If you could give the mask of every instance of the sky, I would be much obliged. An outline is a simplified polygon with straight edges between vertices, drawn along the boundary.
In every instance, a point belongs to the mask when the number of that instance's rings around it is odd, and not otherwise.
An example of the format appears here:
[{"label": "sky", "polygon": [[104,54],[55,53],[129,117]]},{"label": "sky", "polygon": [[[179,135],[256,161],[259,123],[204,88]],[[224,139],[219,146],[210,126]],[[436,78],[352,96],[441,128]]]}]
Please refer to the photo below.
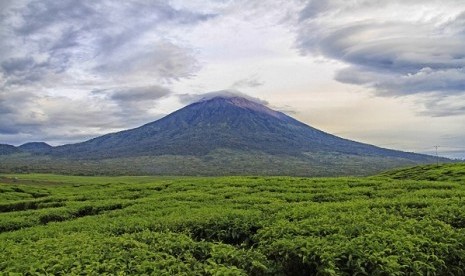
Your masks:
[{"label": "sky", "polygon": [[462,0],[193,0],[152,1],[136,0],[119,1],[71,0],[0,0],[0,142],[16,145],[33,141],[44,141],[52,145],[79,142],[107,133],[135,127],[158,119],[182,107],[202,95],[224,91],[248,95],[311,126],[348,139],[400,150],[434,154],[436,145],[440,155],[465,159],[465,7]]}]

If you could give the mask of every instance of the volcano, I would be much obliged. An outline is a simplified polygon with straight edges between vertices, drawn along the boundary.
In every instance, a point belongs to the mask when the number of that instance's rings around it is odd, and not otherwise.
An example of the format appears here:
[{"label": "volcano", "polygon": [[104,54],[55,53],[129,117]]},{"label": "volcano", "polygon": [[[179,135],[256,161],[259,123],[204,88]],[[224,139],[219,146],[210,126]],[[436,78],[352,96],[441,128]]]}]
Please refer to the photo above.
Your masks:
[{"label": "volcano", "polygon": [[160,119],[137,128],[101,136],[81,143],[64,145],[52,148],[46,154],[54,157],[75,160],[120,160],[130,160],[130,166],[140,173],[147,174],[267,174],[316,175],[340,175],[365,174],[399,166],[436,162],[435,158],[431,156],[388,149],[349,140],[324,132],[301,122],[281,112],[273,110],[258,102],[237,96],[218,96],[195,102]]}]

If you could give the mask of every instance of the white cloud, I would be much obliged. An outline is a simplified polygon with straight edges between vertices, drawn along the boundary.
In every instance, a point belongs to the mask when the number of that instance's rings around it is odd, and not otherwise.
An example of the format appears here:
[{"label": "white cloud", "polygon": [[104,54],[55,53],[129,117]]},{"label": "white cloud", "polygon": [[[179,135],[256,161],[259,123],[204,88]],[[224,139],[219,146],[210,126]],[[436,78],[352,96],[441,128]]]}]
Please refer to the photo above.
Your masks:
[{"label": "white cloud", "polygon": [[[18,143],[25,139],[42,140],[52,136],[55,142],[72,141],[118,129],[133,127],[157,118],[161,115],[155,110],[159,99],[172,93],[168,86],[173,82],[193,75],[199,68],[194,52],[177,41],[172,41],[168,34],[171,28],[188,28],[209,19],[215,15],[174,8],[165,1],[127,1],[123,4],[110,1],[46,1],[29,0],[3,4],[0,13],[0,52],[0,114],[0,142]],[[95,95],[94,90],[106,91],[109,95]]]},{"label": "white cloud", "polygon": [[[372,89],[374,94],[384,96],[400,96],[414,94],[420,94],[431,101],[424,107],[431,107],[437,96],[449,97],[459,94],[465,95],[465,30],[464,26],[465,8],[460,8],[460,1],[351,1],[328,1],[312,0],[300,14],[299,31],[297,45],[304,54],[320,55],[346,63],[346,68],[337,72],[336,80],[346,83],[361,85]],[[465,114],[456,108],[454,112],[443,112],[444,116],[449,115]]]}]

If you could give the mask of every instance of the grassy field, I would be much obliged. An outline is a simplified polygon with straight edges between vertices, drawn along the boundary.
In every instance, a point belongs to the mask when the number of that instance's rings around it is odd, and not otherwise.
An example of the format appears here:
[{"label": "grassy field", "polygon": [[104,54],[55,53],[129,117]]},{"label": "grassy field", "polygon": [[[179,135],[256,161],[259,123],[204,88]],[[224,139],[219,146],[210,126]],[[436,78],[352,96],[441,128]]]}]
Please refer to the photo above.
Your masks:
[{"label": "grassy field", "polygon": [[465,275],[465,167],[462,163],[442,166],[418,167],[367,178],[225,177],[86,177],[37,174],[0,175],[0,274],[79,274],[100,275],[109,274],[200,275]]}]

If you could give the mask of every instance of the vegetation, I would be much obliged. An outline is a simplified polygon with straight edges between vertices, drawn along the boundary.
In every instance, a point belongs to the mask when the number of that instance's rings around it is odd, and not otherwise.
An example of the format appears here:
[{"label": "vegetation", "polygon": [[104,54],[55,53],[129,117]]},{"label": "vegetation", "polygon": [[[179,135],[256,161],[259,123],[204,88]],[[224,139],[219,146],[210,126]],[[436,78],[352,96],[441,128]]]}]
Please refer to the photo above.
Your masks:
[{"label": "vegetation", "polygon": [[13,154],[20,152],[21,151],[17,148],[11,145],[4,144],[0,144],[0,156],[4,155],[8,155]]},{"label": "vegetation", "polygon": [[[387,173],[383,176],[367,178],[230,177],[213,178],[205,177],[83,177],[39,174],[21,175],[3,175],[0,179],[0,271],[4,273],[37,274],[92,274],[225,275],[463,275],[465,270],[465,187],[460,178],[448,178],[447,182],[400,180],[387,177],[397,173]],[[457,171],[465,171],[464,164],[452,166]],[[432,167],[427,167],[422,173],[428,173]]]},{"label": "vegetation", "polygon": [[386,172],[381,175],[396,179],[428,180],[433,181],[448,181],[465,183],[465,163],[456,163],[454,164],[442,164],[438,165],[434,164],[425,166],[418,166],[405,168]]},{"label": "vegetation", "polygon": [[414,166],[415,162],[399,158],[392,158],[372,156],[346,155],[335,152],[315,153],[298,156],[282,155],[273,155],[258,151],[242,151],[223,149],[216,149],[204,156],[180,155],[122,157],[98,160],[79,160],[42,155],[24,153],[9,155],[0,155],[0,173],[47,173],[81,175],[189,175],[194,176],[198,175],[207,176],[242,175],[282,175],[305,176],[325,176],[372,175],[381,171],[407,165]]}]

